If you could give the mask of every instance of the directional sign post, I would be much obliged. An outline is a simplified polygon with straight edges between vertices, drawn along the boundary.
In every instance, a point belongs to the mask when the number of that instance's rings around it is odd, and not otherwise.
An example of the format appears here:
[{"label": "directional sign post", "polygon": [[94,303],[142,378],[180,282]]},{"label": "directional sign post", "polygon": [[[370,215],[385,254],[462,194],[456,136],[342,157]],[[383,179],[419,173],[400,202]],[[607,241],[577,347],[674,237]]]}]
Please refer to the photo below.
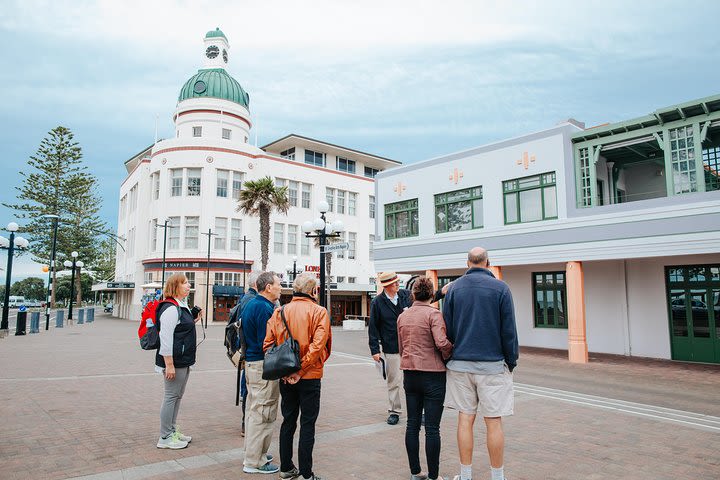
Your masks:
[{"label": "directional sign post", "polygon": [[323,248],[323,253],[327,253],[336,251],[349,250],[350,246],[348,242],[342,242],[344,243],[339,243],[331,245],[324,245]]}]

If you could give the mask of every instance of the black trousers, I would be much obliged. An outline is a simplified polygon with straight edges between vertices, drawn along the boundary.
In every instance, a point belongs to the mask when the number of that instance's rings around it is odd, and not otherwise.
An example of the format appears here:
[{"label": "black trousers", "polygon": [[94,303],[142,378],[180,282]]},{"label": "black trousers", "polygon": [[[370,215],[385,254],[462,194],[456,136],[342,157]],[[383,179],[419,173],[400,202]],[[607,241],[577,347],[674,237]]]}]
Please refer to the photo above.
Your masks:
[{"label": "black trousers", "polygon": [[281,462],[281,471],[286,472],[292,470],[295,466],[293,460],[293,440],[297,425],[298,415],[300,418],[300,428],[298,448],[298,468],[301,475],[305,478],[313,477],[312,462],[312,456],[315,440],[315,426],[320,407],[321,379],[306,379],[292,385],[280,382],[281,406],[281,411],[283,418],[279,438],[279,450]]},{"label": "black trousers", "polygon": [[404,370],[404,385],[407,408],[407,424],[405,438],[406,448],[411,474],[418,474],[421,470],[419,458],[419,434],[423,409],[425,413],[425,451],[428,464],[428,476],[432,479],[438,479],[441,442],[439,428],[443,410],[443,405],[446,388],[446,373]]}]

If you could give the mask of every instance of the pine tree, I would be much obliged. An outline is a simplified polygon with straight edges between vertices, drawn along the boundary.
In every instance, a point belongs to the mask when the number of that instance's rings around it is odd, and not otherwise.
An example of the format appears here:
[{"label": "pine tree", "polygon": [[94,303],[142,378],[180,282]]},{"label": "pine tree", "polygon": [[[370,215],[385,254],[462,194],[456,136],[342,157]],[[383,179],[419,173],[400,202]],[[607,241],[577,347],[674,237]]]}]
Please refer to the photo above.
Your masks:
[{"label": "pine tree", "polygon": [[105,238],[100,242],[99,255],[94,262],[90,265],[91,270],[95,273],[95,277],[99,280],[110,280],[114,279],[115,269],[116,250],[118,246],[117,242],[112,238]]},{"label": "pine tree", "polygon": [[[101,200],[95,190],[96,178],[87,172],[87,168],[82,162],[82,150],[67,127],[59,126],[49,132],[41,142],[36,154],[31,156],[27,163],[30,169],[20,172],[23,178],[22,186],[16,187],[18,203],[4,205],[15,210],[17,219],[26,220],[21,230],[30,240],[29,248],[33,261],[50,264],[53,232],[52,223],[45,215],[56,215],[60,217],[57,232],[56,265],[61,266],[63,258],[68,258],[71,251],[79,251],[79,259],[90,264],[97,255],[98,234],[107,229],[98,216]],[[56,268],[53,272],[51,302],[53,306],[55,302]]]}]

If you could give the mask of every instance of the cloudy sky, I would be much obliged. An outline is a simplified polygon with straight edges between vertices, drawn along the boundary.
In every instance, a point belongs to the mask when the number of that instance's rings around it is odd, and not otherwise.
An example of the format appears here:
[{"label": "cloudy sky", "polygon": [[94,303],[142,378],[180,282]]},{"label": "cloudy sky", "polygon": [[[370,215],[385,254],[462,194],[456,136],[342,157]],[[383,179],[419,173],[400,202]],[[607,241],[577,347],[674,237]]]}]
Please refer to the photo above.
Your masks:
[{"label": "cloudy sky", "polygon": [[[0,166],[3,172],[0,202],[12,201],[27,160],[49,130],[61,124],[71,129],[83,148],[85,162],[101,182],[102,217],[115,228],[119,186],[125,174],[123,162],[153,142],[157,125],[160,138],[174,134],[171,117],[180,87],[201,65],[205,32],[219,26],[231,42],[229,71],[251,95],[251,109],[260,146],[292,132],[409,163],[546,128],[572,116],[590,126],[637,117],[666,106],[720,93],[717,22],[720,17],[720,3],[708,1],[512,1],[296,0],[178,1],[162,0],[60,1],[4,1],[0,15],[1,99]],[[18,274],[36,273],[37,267],[20,259]],[[0,225],[12,220],[12,212],[0,206]]]}]

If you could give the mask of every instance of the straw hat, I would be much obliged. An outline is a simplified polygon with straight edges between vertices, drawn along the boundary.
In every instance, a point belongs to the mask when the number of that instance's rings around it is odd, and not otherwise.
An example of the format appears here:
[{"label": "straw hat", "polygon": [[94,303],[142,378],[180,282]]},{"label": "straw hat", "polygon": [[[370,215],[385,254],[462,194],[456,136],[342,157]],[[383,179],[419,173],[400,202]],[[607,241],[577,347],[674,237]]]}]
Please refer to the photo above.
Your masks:
[{"label": "straw hat", "polygon": [[394,283],[399,281],[398,277],[396,272],[384,272],[380,273],[378,277],[378,281],[383,288],[393,284]]}]

